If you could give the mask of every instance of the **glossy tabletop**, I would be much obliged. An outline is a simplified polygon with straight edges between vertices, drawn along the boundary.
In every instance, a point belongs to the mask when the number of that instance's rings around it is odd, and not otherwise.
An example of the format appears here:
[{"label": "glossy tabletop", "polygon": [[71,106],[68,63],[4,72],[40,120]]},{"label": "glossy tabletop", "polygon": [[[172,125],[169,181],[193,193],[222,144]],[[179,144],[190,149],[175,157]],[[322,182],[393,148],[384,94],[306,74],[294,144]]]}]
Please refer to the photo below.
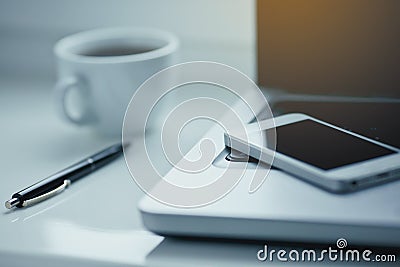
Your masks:
[{"label": "glossy tabletop", "polygon": [[[130,176],[122,156],[117,160],[76,183],[59,195],[32,207],[10,211],[1,207],[0,222],[0,266],[188,266],[249,266],[275,263],[262,263],[257,260],[257,251],[263,247],[260,243],[233,241],[165,238],[146,231],[142,225],[137,203],[144,194],[138,187]],[[54,110],[52,95],[53,81],[20,81],[0,79],[0,137],[0,164],[1,168],[0,185],[0,200],[5,201],[15,192],[119,140],[119,138],[106,138],[95,135],[89,129],[73,127],[61,121]],[[201,132],[184,141],[187,149],[201,136]],[[288,248],[293,245],[277,244],[270,249]],[[295,264],[307,266],[306,261]]]}]

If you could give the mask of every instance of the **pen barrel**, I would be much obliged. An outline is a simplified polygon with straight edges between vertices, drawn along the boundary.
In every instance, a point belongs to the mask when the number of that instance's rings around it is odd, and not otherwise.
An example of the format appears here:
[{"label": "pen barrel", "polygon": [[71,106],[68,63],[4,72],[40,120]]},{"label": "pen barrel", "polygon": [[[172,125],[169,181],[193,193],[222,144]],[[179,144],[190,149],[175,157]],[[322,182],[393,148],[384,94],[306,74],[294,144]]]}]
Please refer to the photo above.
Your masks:
[{"label": "pen barrel", "polygon": [[105,150],[101,151],[89,158],[89,161],[93,162],[92,163],[92,169],[94,170],[98,169],[112,161],[118,157],[122,154],[123,150],[121,145],[115,145]]},{"label": "pen barrel", "polygon": [[63,185],[65,180],[69,180],[69,182],[73,182],[79,179],[100,168],[113,160],[122,154],[123,148],[121,144],[117,144],[110,147],[97,153],[92,156],[81,161],[54,174],[22,190],[12,195],[12,198],[15,198],[19,200],[17,207],[22,207],[24,201],[40,196],[53,190]]},{"label": "pen barrel", "polygon": [[58,187],[63,184],[64,180],[68,180],[73,181],[78,179],[92,172],[90,164],[85,160],[65,169],[54,174],[26,188],[12,195],[13,198],[17,198],[20,200],[20,204],[16,207],[21,207],[24,200],[30,199],[36,197],[54,189]]}]

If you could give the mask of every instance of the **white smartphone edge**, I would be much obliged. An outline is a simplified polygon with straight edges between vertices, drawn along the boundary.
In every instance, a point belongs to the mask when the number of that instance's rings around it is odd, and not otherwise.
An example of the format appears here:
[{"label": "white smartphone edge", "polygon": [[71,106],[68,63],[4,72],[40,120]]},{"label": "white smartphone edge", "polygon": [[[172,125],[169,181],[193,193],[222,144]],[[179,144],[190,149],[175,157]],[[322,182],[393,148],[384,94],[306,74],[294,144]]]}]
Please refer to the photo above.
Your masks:
[{"label": "white smartphone edge", "polygon": [[[338,130],[376,144],[398,153],[396,153],[384,156],[327,170],[324,170],[319,168],[295,159],[278,152],[275,152],[267,148],[251,142],[249,143],[239,137],[225,133],[225,145],[243,153],[249,153],[250,156],[268,164],[271,164],[285,171],[312,183],[320,186],[330,191],[339,193],[358,190],[367,187],[375,185],[395,179],[400,176],[400,156],[399,149],[379,142],[349,131],[307,115],[298,113],[292,113],[276,117],[272,120],[261,121],[259,124],[262,129],[269,129],[273,124],[276,127],[304,120],[311,120],[328,126]],[[260,127],[255,127],[250,124],[249,129],[255,129]]]}]

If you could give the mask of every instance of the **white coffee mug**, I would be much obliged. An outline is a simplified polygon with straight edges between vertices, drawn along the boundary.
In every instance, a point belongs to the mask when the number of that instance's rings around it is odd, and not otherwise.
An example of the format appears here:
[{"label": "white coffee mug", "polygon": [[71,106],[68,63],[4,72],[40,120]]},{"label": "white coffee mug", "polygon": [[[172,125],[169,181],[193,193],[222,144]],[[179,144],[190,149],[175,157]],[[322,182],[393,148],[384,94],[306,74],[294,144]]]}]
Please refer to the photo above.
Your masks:
[{"label": "white coffee mug", "polygon": [[[58,71],[58,81],[55,87],[56,103],[63,117],[67,120],[78,125],[90,125],[98,133],[109,136],[116,136],[121,134],[123,118],[126,108],[134,92],[145,80],[158,71],[176,63],[176,52],[179,44],[178,40],[173,34],[159,30],[125,27],[96,29],[79,33],[64,38],[56,43],[54,50],[57,59]],[[68,97],[72,92],[81,101],[81,108],[75,114],[67,102]]]}]

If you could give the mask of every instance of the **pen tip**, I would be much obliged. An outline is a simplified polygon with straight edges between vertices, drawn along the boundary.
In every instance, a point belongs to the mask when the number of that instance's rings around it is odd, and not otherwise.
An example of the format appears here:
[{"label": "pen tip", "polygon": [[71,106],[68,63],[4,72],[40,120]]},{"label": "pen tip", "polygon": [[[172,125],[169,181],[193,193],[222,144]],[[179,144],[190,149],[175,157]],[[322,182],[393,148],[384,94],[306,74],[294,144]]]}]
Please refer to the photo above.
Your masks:
[{"label": "pen tip", "polygon": [[16,206],[20,203],[19,199],[15,198],[13,198],[5,202],[5,206],[7,209],[11,209]]}]

